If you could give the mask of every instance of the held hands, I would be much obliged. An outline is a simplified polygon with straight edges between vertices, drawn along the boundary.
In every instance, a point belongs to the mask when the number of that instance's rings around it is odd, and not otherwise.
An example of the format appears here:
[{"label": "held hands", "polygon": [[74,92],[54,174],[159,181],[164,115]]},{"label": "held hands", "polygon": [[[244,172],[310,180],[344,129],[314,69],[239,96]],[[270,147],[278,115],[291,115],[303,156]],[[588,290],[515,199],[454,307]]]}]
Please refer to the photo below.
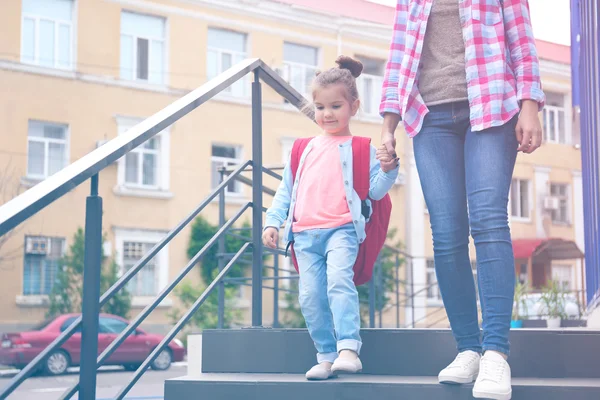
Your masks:
[{"label": "held hands", "polygon": [[381,165],[381,169],[386,173],[393,170],[398,167],[399,163],[399,159],[396,154],[395,149],[396,141],[393,134],[383,132],[382,135],[381,146],[377,149],[376,156],[379,161]]},{"label": "held hands", "polygon": [[267,247],[272,249],[276,249],[277,248],[278,238],[278,230],[273,227],[269,227],[264,230],[262,237],[263,244]]}]

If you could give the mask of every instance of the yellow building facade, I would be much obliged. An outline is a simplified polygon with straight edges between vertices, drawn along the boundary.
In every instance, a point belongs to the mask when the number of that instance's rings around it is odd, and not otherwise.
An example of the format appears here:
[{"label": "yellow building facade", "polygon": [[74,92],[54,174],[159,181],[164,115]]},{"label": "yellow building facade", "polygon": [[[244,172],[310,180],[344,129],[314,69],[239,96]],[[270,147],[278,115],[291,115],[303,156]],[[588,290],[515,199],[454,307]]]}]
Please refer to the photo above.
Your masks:
[{"label": "yellow building facade", "polygon": [[[372,137],[377,144],[380,130],[378,106],[391,26],[359,17],[339,17],[324,11],[274,1],[152,0],[6,0],[0,6],[0,128],[0,202],[5,202],[105,143],[245,58],[261,58],[304,94],[316,70],[332,67],[339,53],[361,58],[366,68],[359,84],[362,101],[361,113],[352,123],[353,134]],[[235,85],[100,173],[100,194],[104,200],[105,254],[115,259],[123,271],[132,266],[148,249],[198,205],[219,182],[219,167],[249,159],[251,149],[250,79]],[[571,120],[569,64],[541,53],[543,82],[550,100],[544,119],[546,144],[532,156],[519,155],[511,203],[513,238],[558,237],[577,242],[583,249],[580,156]],[[84,225],[85,201],[90,185],[83,184],[6,236],[0,248],[0,330],[21,329],[43,320],[59,259],[65,254],[77,229]],[[391,193],[394,205],[392,224],[405,251],[413,256],[413,284],[416,291],[434,283],[431,234],[409,140],[398,131],[401,174]],[[263,84],[263,158],[266,165],[279,165],[287,158],[294,138],[318,134],[315,125]],[[145,306],[187,263],[188,227],[131,284],[134,312]],[[414,318],[433,323],[426,315],[441,306],[434,287],[416,296]],[[577,261],[553,265],[551,274],[574,290],[582,289]],[[251,197],[251,189],[237,182],[228,189],[227,208],[228,216]],[[170,321],[169,314],[178,304],[171,296],[152,315],[149,324],[158,331]],[[264,324],[272,322],[272,291],[264,290]],[[201,215],[216,224],[218,208],[215,202]],[[238,307],[248,309],[250,290],[240,289]],[[412,309],[402,309],[403,321],[411,320]],[[385,312],[385,324],[392,324],[394,312]],[[277,182],[267,179],[265,184],[275,189]],[[195,269],[189,276],[197,282],[199,275]],[[249,214],[241,219],[251,221]]]}]

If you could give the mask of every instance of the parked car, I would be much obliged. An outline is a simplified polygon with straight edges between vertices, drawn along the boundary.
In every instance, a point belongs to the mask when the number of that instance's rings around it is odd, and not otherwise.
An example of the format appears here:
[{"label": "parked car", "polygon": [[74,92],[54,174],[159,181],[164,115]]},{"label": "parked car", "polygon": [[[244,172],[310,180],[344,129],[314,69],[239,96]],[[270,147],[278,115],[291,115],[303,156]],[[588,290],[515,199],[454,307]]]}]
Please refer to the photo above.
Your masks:
[{"label": "parked car", "polygon": [[[75,321],[79,314],[66,314],[43,322],[29,331],[18,333],[1,333],[0,364],[12,366],[21,369],[31,361]],[[143,329],[138,329],[132,334],[126,338],[103,365],[122,365],[128,370],[136,370],[164,337],[160,335],[147,333]],[[66,372],[69,367],[79,365],[80,361],[81,339],[81,331],[79,328],[63,345],[60,349],[55,350],[47,357],[42,366],[43,372],[49,375],[60,375]],[[98,349],[99,354],[105,350],[110,344],[127,326],[130,322],[117,316],[106,314],[101,314],[99,320]],[[167,370],[173,362],[183,361],[185,354],[185,350],[181,341],[176,339],[165,348],[151,365],[153,370]]]},{"label": "parked car", "polygon": [[[542,295],[541,293],[532,293],[525,295],[524,300],[525,304],[519,304],[519,313],[522,317],[533,320],[534,319],[545,319],[547,311],[545,306],[541,299]],[[567,319],[576,319],[580,318],[580,310],[578,302],[575,296],[571,294],[565,294],[565,302],[564,309]],[[526,305],[527,309],[524,309]]]}]

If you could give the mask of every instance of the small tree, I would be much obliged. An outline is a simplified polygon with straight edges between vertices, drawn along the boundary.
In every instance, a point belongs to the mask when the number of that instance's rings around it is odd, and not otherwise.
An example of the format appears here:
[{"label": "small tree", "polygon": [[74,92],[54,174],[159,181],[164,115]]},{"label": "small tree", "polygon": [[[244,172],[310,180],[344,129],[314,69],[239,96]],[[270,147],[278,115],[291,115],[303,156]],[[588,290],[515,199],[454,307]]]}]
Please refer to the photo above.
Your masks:
[{"label": "small tree", "polygon": [[[57,277],[50,295],[50,305],[47,314],[49,318],[60,314],[81,312],[85,246],[85,235],[83,229],[79,228],[75,234],[68,252],[59,262]],[[131,307],[131,297],[126,288],[123,288],[111,298],[107,304],[102,308],[102,312],[127,317]],[[118,279],[119,268],[114,259],[106,257],[102,251],[102,267],[100,285],[101,294],[110,288]]]},{"label": "small tree", "polygon": [[[203,292],[208,284],[219,274],[219,261],[218,246],[216,242],[199,261],[201,266],[200,275],[204,284],[194,285],[189,282],[185,282],[175,289],[175,294],[186,310],[194,303]],[[194,257],[214,236],[220,228],[211,224],[202,217],[197,217],[192,224],[190,239],[187,251],[188,258]],[[190,324],[196,327],[204,329],[216,328],[218,324],[218,290],[216,289],[208,297],[192,318]],[[225,301],[223,327],[228,328],[241,319],[242,314],[235,306],[237,295],[237,288],[225,284]],[[236,236],[225,234],[225,252],[229,254],[236,253],[247,242],[251,241],[248,223],[244,223],[241,230],[236,230]],[[243,277],[246,266],[244,256],[231,269],[226,277],[233,278]],[[182,310],[174,310],[169,316],[176,322],[182,314]],[[224,257],[225,264],[231,257]]]}]

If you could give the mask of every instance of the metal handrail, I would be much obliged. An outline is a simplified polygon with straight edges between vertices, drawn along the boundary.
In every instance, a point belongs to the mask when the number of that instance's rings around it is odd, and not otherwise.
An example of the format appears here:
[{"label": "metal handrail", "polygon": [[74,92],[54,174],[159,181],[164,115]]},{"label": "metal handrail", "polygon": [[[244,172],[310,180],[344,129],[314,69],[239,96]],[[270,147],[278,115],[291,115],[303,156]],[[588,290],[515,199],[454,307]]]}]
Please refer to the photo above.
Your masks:
[{"label": "metal handrail", "polygon": [[307,100],[287,83],[273,70],[260,59],[248,59],[236,65],[138,124],[123,134],[116,137],[10,201],[0,207],[0,237],[53,202],[101,171],[135,148],[151,139],[165,129],[201,105],[205,103],[225,89],[251,72],[256,72],[263,81],[310,118],[314,119],[313,113],[303,108]]},{"label": "metal handrail", "polygon": [[[237,175],[243,172],[245,168],[249,166],[252,162],[248,161],[239,166],[231,175],[218,186],[197,207],[162,239],[131,268],[124,273],[101,297],[99,301],[99,306],[102,307],[120,290],[149,262],[182,230],[218,195],[223,192],[228,185],[235,180]],[[63,345],[76,331],[81,326],[82,316],[78,316],[72,324],[64,331],[23,369],[16,375],[11,380],[7,386],[0,393],[0,398],[3,398],[11,393],[38,368],[40,364],[50,353]]]},{"label": "metal handrail", "polygon": [[[92,182],[92,188],[88,203],[94,205],[86,209],[86,267],[84,273],[84,284],[95,290],[99,265],[98,246],[100,236],[102,203],[98,195],[98,173],[135,148],[141,145],[249,73],[254,73],[252,100],[253,140],[253,160],[242,165],[216,188],[204,201],[132,268],[125,273],[99,300],[97,294],[88,297],[98,299],[95,306],[84,298],[83,314],[29,364],[14,377],[0,393],[0,398],[5,399],[29,376],[50,353],[63,345],[85,320],[90,330],[82,342],[98,339],[91,337],[98,328],[92,323],[100,308],[142,268],[207,205],[219,194],[224,195],[224,188],[248,166],[253,166],[253,198],[255,202],[246,204],[242,209],[236,219],[250,206],[256,209],[253,216],[253,225],[261,225],[263,208],[261,196],[262,152],[262,114],[260,80],[267,84],[303,113],[314,121],[314,115],[305,108],[306,100],[260,59],[249,59],[238,64],[191,92],[112,140],[0,207],[0,236],[8,232],[90,178]],[[126,336],[124,331],[99,357],[95,364],[82,360],[79,384],[68,390],[63,398],[70,398],[78,389],[84,375],[88,377],[92,367],[94,376],[98,366],[117,348]],[[201,255],[202,249],[172,284],[128,326],[127,330],[130,334],[196,263]],[[262,255],[262,246],[255,246],[261,239],[253,236],[253,272],[261,281],[260,262]],[[260,282],[253,285],[253,299],[261,300]],[[225,225],[211,241],[211,246],[233,223]],[[262,318],[259,312],[253,313],[253,325]],[[86,383],[86,389],[82,395],[95,392],[90,389],[90,384]],[[132,386],[128,386],[122,392],[123,397]],[[88,223],[95,228],[88,231]],[[95,379],[91,379],[91,385],[95,385]],[[91,274],[86,281],[86,272]],[[138,370],[140,376],[145,371]]]}]

